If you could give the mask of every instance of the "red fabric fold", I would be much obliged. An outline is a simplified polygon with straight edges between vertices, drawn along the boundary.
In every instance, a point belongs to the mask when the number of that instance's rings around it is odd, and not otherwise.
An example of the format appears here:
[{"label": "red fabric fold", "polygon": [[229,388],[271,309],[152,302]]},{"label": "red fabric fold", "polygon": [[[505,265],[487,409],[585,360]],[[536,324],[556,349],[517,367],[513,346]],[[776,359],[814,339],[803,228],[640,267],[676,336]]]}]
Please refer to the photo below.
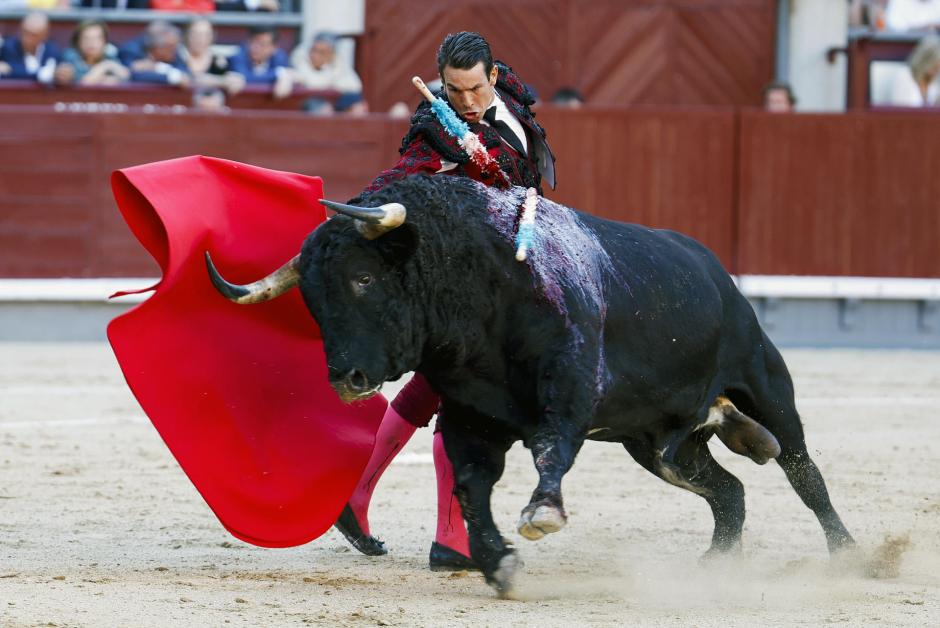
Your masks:
[{"label": "red fabric fold", "polygon": [[217,267],[230,282],[245,283],[267,275],[299,252],[304,237],[325,219],[325,211],[316,201],[323,196],[321,179],[204,157],[189,157],[115,171],[110,182],[118,205],[130,228],[164,273],[150,298],[110,323],[107,334],[130,388],[189,478],[225,527],[240,540],[267,547],[285,547],[309,542],[329,529],[350,496],[368,460],[386,403],[380,396],[356,405],[344,405],[329,386],[320,333],[296,289],[270,302],[254,305],[235,305],[216,292],[208,278],[202,252],[209,250]]}]

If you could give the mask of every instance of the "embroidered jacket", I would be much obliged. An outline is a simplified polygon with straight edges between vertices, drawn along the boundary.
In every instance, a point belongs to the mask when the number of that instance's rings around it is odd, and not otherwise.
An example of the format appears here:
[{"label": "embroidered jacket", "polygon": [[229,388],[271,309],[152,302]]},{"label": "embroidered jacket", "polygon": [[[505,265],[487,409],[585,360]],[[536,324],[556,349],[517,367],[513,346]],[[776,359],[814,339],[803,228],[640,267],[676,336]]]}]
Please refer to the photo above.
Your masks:
[{"label": "embroidered jacket", "polygon": [[[535,120],[530,108],[534,101],[532,94],[508,65],[495,61],[498,71],[496,90],[507,107],[523,126],[527,135],[528,155],[520,155],[504,141],[492,126],[471,122],[470,129],[481,136],[482,143],[507,175],[513,185],[536,188],[541,195],[542,177],[553,189],[555,185],[554,158],[547,144],[545,131]],[[456,163],[457,167],[442,173],[469,177],[492,186],[496,182],[471,162],[455,137],[448,134],[432,111],[428,101],[422,101],[411,120],[411,127],[403,139],[398,164],[382,172],[350,203],[355,204],[371,193],[394,181],[416,173],[434,174],[441,169],[443,160]],[[443,90],[436,96],[447,101]]]}]

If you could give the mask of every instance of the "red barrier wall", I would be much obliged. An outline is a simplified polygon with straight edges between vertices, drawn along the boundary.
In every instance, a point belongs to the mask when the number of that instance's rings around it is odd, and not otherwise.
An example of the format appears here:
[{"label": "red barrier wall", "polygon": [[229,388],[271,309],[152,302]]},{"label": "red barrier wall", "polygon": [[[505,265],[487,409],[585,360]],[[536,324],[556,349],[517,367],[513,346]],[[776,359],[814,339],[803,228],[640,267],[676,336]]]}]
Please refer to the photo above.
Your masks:
[{"label": "red barrier wall", "polygon": [[940,277],[940,127],[934,115],[913,113],[852,113],[841,115],[778,116],[759,113],[742,113],[741,118],[739,265],[743,273],[771,274]]},{"label": "red barrier wall", "polygon": [[[558,189],[547,196],[600,216],[680,230],[701,240],[717,253],[729,270],[740,273],[940,277],[940,177],[940,127],[932,116],[913,113],[781,116],[724,109],[593,108],[562,110],[543,107],[538,113],[558,158]],[[356,195],[380,170],[394,163],[407,122],[379,116],[360,118],[313,118],[290,114],[239,112],[225,116],[131,112],[118,114],[56,113],[47,108],[0,107],[0,277],[80,277],[154,275],[157,271],[124,224],[112,200],[108,182],[112,169],[198,153],[324,177],[328,197],[343,200]]]}]

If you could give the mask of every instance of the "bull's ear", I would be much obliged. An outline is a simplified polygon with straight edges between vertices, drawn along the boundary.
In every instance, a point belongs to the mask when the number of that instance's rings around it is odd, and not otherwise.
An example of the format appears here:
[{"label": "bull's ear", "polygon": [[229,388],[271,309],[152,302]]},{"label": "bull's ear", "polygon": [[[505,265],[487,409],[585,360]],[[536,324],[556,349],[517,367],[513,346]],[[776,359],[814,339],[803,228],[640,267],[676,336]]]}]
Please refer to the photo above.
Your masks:
[{"label": "bull's ear", "polygon": [[416,251],[419,241],[419,235],[417,230],[412,224],[406,223],[377,238],[374,242],[379,246],[379,250],[386,262],[395,265],[404,264]]}]

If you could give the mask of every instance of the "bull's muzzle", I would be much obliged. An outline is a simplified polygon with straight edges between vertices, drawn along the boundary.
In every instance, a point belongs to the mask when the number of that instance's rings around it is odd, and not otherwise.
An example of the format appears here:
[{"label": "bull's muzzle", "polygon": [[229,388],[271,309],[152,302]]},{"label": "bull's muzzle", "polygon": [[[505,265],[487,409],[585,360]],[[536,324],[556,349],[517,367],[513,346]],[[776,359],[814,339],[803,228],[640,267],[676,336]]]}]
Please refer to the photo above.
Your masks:
[{"label": "bull's muzzle", "polygon": [[338,374],[331,367],[329,378],[330,384],[343,402],[347,403],[368,398],[377,393],[382,383],[374,384],[371,383],[365,373],[358,369],[354,369]]}]

